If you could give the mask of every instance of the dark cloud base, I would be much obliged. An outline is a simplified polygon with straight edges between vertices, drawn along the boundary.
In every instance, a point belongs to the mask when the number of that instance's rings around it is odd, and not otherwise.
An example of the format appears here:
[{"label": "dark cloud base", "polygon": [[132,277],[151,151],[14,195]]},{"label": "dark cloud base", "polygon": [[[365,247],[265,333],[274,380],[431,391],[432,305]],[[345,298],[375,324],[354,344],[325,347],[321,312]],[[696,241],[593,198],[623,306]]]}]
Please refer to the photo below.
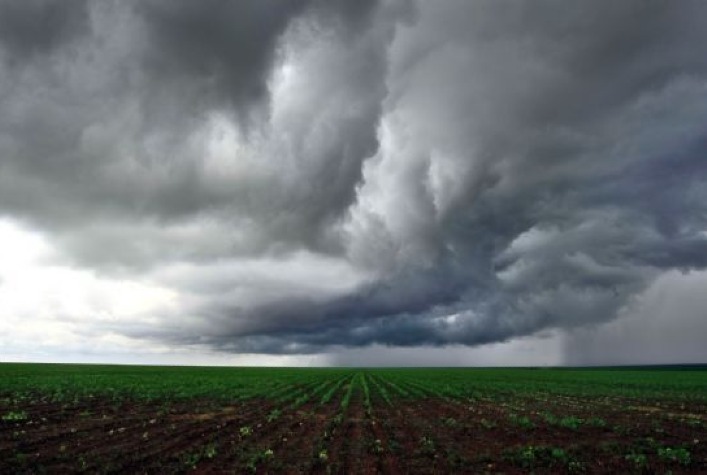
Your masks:
[{"label": "dark cloud base", "polygon": [[[482,345],[556,328],[585,328],[617,318],[661,273],[707,268],[707,168],[704,161],[707,115],[707,58],[703,53],[707,5],[698,1],[554,2],[420,2],[228,1],[126,2],[42,1],[0,3],[0,214],[29,224],[49,236],[67,263],[102,274],[151,279],[176,291],[183,305],[155,316],[161,324],[116,329],[125,335],[236,352],[313,353],[339,346]],[[254,275],[238,270],[248,261]],[[192,269],[174,278],[174,268]]]}]

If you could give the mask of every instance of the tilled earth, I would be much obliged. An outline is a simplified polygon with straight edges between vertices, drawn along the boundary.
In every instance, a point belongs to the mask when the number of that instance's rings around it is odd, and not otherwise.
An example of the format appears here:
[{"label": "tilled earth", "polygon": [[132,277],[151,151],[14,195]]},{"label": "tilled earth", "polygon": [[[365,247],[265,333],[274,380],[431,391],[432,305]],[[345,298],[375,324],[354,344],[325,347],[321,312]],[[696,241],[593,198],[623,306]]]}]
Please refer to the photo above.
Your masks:
[{"label": "tilled earth", "polygon": [[392,405],[376,394],[368,406],[360,386],[353,390],[348,408],[341,405],[346,386],[327,403],[310,402],[294,407],[262,399],[220,404],[209,400],[165,401],[111,400],[95,397],[66,402],[45,402],[1,403],[0,413],[6,415],[0,422],[0,473],[266,473],[530,473],[707,473],[707,408],[699,404],[650,402],[619,398],[587,399],[557,396],[546,398],[510,397],[497,400],[426,397],[393,399]]}]

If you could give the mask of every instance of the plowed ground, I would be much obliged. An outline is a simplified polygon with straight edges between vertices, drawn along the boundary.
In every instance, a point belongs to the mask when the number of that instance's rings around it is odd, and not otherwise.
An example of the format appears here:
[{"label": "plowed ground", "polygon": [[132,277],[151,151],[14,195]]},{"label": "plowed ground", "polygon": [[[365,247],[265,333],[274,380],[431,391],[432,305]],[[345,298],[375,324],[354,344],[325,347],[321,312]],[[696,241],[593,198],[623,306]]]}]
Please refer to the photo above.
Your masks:
[{"label": "plowed ground", "polygon": [[[674,403],[648,404],[628,399],[587,399],[557,396],[546,400],[522,397],[493,400],[437,397],[431,394],[411,398],[396,394],[396,386],[381,380],[377,382],[393,396],[390,405],[373,385],[368,411],[362,386],[351,379],[324,405],[317,396],[296,408],[264,399],[225,404],[202,399],[176,402],[115,401],[96,397],[69,403],[49,402],[2,403],[0,413],[24,413],[22,420],[0,420],[0,473],[317,473],[388,473],[654,473],[707,473],[707,407]],[[349,407],[342,407],[342,401],[349,388],[351,392]],[[275,409],[281,411],[277,417],[271,417]]]}]

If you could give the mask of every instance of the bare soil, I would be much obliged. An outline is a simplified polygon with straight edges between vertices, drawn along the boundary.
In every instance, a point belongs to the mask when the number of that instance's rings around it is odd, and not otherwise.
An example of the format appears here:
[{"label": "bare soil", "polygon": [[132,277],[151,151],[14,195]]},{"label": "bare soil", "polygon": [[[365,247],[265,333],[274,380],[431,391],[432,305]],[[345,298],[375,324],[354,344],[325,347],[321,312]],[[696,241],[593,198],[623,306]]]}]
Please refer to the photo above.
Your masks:
[{"label": "bare soil", "polygon": [[[317,397],[297,408],[281,407],[266,399],[219,404],[204,399],[176,402],[116,401],[95,397],[69,403],[38,401],[0,405],[0,414],[23,414],[15,420],[0,419],[0,473],[288,473],[395,474],[418,473],[707,473],[707,406],[665,402],[653,403],[621,398],[587,399],[557,396],[549,400],[515,398],[503,401],[395,397],[391,406],[375,391],[371,391],[372,410],[367,411],[360,385],[353,392],[348,409],[341,408],[343,389],[323,406]],[[281,414],[268,418],[276,408]]]}]

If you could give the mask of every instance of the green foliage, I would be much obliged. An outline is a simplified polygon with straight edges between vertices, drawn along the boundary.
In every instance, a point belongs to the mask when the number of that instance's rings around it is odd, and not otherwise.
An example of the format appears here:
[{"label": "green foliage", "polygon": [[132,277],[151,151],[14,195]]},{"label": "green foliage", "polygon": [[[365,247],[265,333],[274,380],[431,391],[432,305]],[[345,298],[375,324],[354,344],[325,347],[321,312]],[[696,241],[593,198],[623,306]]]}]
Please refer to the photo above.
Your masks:
[{"label": "green foliage", "polygon": [[457,420],[451,417],[447,417],[442,420],[443,424],[449,427],[454,427],[458,425],[458,424]]},{"label": "green foliage", "polygon": [[208,459],[212,459],[216,456],[218,452],[216,444],[212,443],[211,443],[206,446],[205,447],[203,452],[205,457]]},{"label": "green foliage", "polygon": [[320,405],[326,404],[332,399],[334,395],[344,383],[348,378],[344,377],[339,380],[329,388],[325,394],[322,397],[320,401]]},{"label": "green foliage", "polygon": [[565,463],[569,461],[569,458],[567,454],[564,449],[558,448],[555,448],[551,449],[551,457],[555,460]]},{"label": "green foliage", "polygon": [[575,460],[566,450],[562,448],[542,446],[534,446],[530,445],[514,450],[506,451],[506,458],[512,461],[517,465],[525,469],[533,469],[542,467],[549,468],[566,467],[568,471],[573,472],[581,471],[583,466],[579,461]]},{"label": "green foliage", "polygon": [[10,411],[2,416],[2,421],[13,422],[25,421],[28,417],[26,411]]},{"label": "green foliage", "polygon": [[703,424],[702,420],[696,415],[691,415],[693,414],[686,416],[686,421],[688,425],[695,427],[701,427]]},{"label": "green foliage", "polygon": [[281,410],[276,408],[277,409],[274,409],[268,414],[266,418],[267,422],[272,422],[276,420],[281,416],[282,412]]},{"label": "green foliage", "polygon": [[171,401],[204,398],[217,402],[232,403],[237,400],[266,399],[289,401],[301,404],[318,392],[322,392],[336,382],[350,377],[351,370],[331,368],[254,368],[93,365],[83,365],[0,363],[0,396],[12,395],[17,402],[41,396],[43,402],[58,402],[75,404],[85,398],[106,398],[118,405],[127,400],[138,400],[158,401],[166,405]]},{"label": "green foliage", "polygon": [[274,450],[267,448],[269,449],[257,450],[250,452],[246,459],[246,467],[250,472],[255,473],[258,471],[258,466],[274,458]]},{"label": "green foliage", "polygon": [[691,461],[691,457],[690,453],[686,448],[680,448],[660,447],[657,452],[659,458],[665,461],[676,462],[682,465],[689,465]]},{"label": "green foliage", "polygon": [[482,418],[481,421],[481,425],[486,429],[491,429],[497,427],[497,425],[495,422],[487,420],[486,418]]},{"label": "green foliage", "polygon": [[362,374],[360,379],[361,383],[364,393],[364,406],[366,413],[368,417],[372,417],[372,412],[373,408],[370,396],[370,390],[367,381],[366,375]]},{"label": "green foliage", "polygon": [[351,397],[358,377],[356,374],[352,379],[348,386],[340,405],[342,410],[346,410],[349,406]]},{"label": "green foliage", "polygon": [[[357,370],[334,368],[233,368],[38,364],[0,363],[0,393],[6,413],[2,417],[2,422],[22,421],[22,411],[10,411],[29,401],[75,404],[87,397],[107,399],[117,406],[128,400],[158,401],[168,414],[171,401],[200,398],[225,403],[250,399],[265,399],[275,402],[280,410],[298,407],[306,402],[318,399],[320,404],[328,404],[347,382],[361,386],[367,410],[380,401],[393,407],[397,398],[412,399],[440,397],[455,401],[511,401],[519,395],[541,401],[560,396],[580,398],[609,397],[635,398],[644,401],[668,399],[677,402],[707,404],[707,372],[701,367],[640,369],[636,368],[546,369],[460,369],[392,368]],[[607,422],[597,416],[583,420],[572,416],[559,418],[545,413],[544,422],[575,430],[581,427],[607,427]],[[521,427],[528,428],[537,421],[518,417],[514,422]],[[697,428],[704,425],[700,418],[695,417],[686,421]]]},{"label": "green foliage", "polygon": [[526,416],[518,416],[514,414],[508,417],[512,424],[516,425],[524,429],[530,429],[535,427],[535,424]]},{"label": "green foliage", "polygon": [[182,456],[183,462],[188,468],[195,469],[201,460],[201,453],[196,452],[194,453],[189,453]]},{"label": "green foliage", "polygon": [[547,413],[545,414],[544,414],[543,418],[546,423],[550,425],[558,425],[559,423],[559,419],[551,413]]},{"label": "green foliage", "polygon": [[392,400],[387,390],[381,383],[378,378],[370,377],[372,383],[375,388],[378,395],[385,401],[387,405],[392,406],[393,404]]},{"label": "green foliage", "polygon": [[209,460],[214,458],[218,453],[218,447],[216,443],[212,442],[203,446],[200,450],[193,452],[189,452],[182,455],[181,458],[183,465],[191,469],[195,469],[200,462],[205,459]]},{"label": "green foliage", "polygon": [[[702,368],[668,371],[664,369],[414,369],[392,368],[368,369],[304,368],[208,368],[81,365],[0,364],[0,426],[4,426],[7,442],[19,447],[26,433],[45,423],[36,407],[54,406],[58,414],[77,416],[84,425],[98,423],[104,412],[119,412],[148,401],[154,411],[148,424],[165,424],[165,429],[175,430],[185,401],[194,401],[197,414],[209,415],[199,423],[229,426],[202,448],[175,455],[171,461],[182,471],[198,467],[201,462],[218,457],[221,448],[224,460],[238,460],[239,469],[274,473],[280,466],[272,449],[263,448],[264,441],[273,441],[275,450],[281,449],[274,435],[311,416],[321,431],[309,451],[311,464],[321,464],[325,470],[342,468],[332,455],[342,450],[328,446],[339,437],[346,437],[354,422],[365,428],[366,450],[380,459],[406,456],[410,450],[448,463],[451,471],[462,473],[484,468],[462,447],[464,435],[507,438],[508,432],[516,432],[523,444],[560,440],[562,448],[536,445],[514,446],[503,455],[519,472],[572,473],[592,470],[593,465],[579,444],[585,436],[598,444],[599,452],[629,471],[650,471],[651,465],[695,468],[702,461],[702,445],[680,444],[673,427],[681,421],[690,440],[702,439],[700,429],[705,426],[701,410],[707,402],[707,372]],[[89,450],[61,440],[57,456],[74,470],[96,468],[97,462],[89,458]],[[433,409],[419,421],[409,420],[415,439],[400,438],[395,418],[411,416],[427,406]],[[244,417],[218,418],[221,410],[228,415],[243,400],[251,400]],[[138,426],[134,433],[143,435],[149,445],[157,444],[157,431]],[[624,409],[643,418],[635,423],[627,417],[612,418]],[[17,450],[16,473],[28,472],[19,462],[27,456]],[[125,429],[107,425],[106,438]],[[562,438],[545,438],[550,425]],[[428,405],[424,399],[441,399],[442,406]],[[348,419],[360,416],[365,408],[365,421]],[[488,470],[506,469],[508,462]],[[413,410],[398,410],[405,403]],[[325,414],[327,422],[313,416]],[[100,400],[101,405],[92,405],[91,400]]]},{"label": "green foliage", "polygon": [[594,417],[585,421],[587,425],[589,425],[593,427],[600,427],[602,428],[607,427],[607,421],[603,419],[598,417]]},{"label": "green foliage", "polygon": [[379,439],[375,439],[371,444],[371,451],[375,454],[380,454],[384,452],[384,448],[381,440]]},{"label": "green foliage", "polygon": [[519,462],[522,467],[526,468],[530,468],[535,466],[536,461],[538,457],[538,449],[532,446],[530,446],[520,449],[515,458]]},{"label": "green foliage", "polygon": [[648,460],[646,455],[638,453],[630,453],[625,456],[625,459],[631,463],[635,468],[640,469],[646,468],[648,464]]},{"label": "green foliage", "polygon": [[559,426],[574,430],[578,429],[582,423],[582,420],[578,418],[573,416],[568,416],[570,417],[565,417],[559,420]]}]

